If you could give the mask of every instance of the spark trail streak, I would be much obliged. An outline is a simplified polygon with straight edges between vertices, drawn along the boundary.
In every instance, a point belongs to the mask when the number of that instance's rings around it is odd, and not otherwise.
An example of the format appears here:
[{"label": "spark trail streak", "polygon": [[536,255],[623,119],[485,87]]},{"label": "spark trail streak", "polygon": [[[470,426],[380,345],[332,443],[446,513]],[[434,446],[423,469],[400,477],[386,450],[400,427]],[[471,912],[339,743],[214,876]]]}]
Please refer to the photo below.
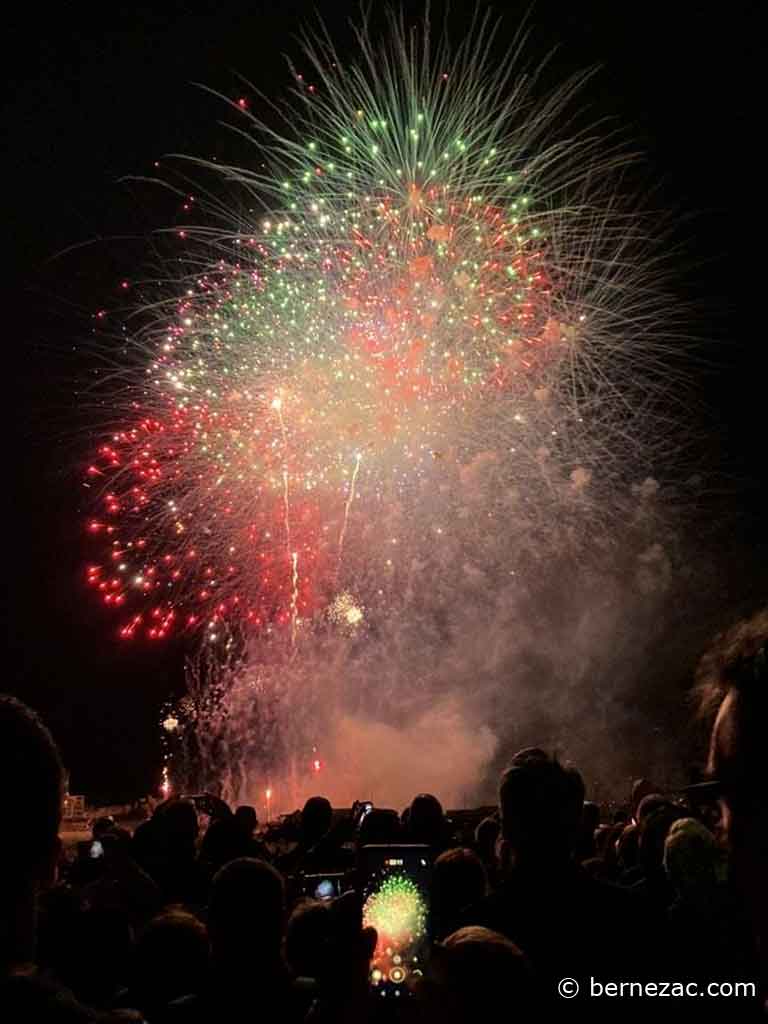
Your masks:
[{"label": "spark trail streak", "polygon": [[362,457],[361,453],[357,453],[355,460],[355,465],[352,476],[347,501],[345,505],[343,522],[339,537],[338,546],[338,554],[337,579],[341,568],[343,553],[344,543],[349,517],[350,510],[355,497],[356,483]]},{"label": "spark trail streak", "polygon": [[291,556],[292,568],[292,583],[291,606],[291,643],[292,655],[295,655],[296,649],[297,615],[298,617],[298,587],[299,583],[298,568],[298,554],[294,551]]}]

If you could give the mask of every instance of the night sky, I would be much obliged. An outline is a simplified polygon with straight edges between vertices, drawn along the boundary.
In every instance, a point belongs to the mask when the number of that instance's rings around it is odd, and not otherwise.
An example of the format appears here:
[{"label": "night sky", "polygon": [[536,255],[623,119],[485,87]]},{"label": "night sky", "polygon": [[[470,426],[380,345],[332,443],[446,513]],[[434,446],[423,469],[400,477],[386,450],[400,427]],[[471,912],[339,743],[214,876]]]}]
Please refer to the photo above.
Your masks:
[{"label": "night sky", "polygon": [[[153,164],[169,153],[238,155],[238,144],[219,125],[229,114],[221,102],[195,86],[198,82],[236,98],[238,71],[266,93],[278,97],[291,85],[283,54],[300,57],[295,35],[318,8],[346,54],[352,52],[345,21],[358,5],[337,1],[270,3],[71,5],[6,14],[5,186],[5,249],[3,341],[6,429],[2,451],[6,521],[3,602],[5,688],[40,710],[61,744],[75,791],[115,800],[145,793],[159,782],[158,711],[164,698],[181,687],[183,648],[120,644],[113,622],[86,588],[82,471],[90,452],[88,411],[80,396],[93,366],[88,350],[93,313],[117,304],[120,282],[145,273],[148,232],[173,223],[178,209],[167,195],[121,178],[155,173]],[[558,46],[542,82],[552,87],[578,68],[602,65],[584,95],[594,119],[610,116],[647,155],[646,179],[658,186],[653,202],[671,212],[681,244],[678,300],[695,303],[691,329],[708,339],[699,392],[708,405],[707,433],[720,516],[726,507],[727,531],[740,539],[734,573],[745,577],[739,610],[764,593],[765,407],[761,354],[765,344],[765,187],[762,40],[755,3],[618,4],[533,3],[528,55],[533,61]],[[510,41],[526,4],[507,3],[500,47]],[[460,34],[468,4],[454,3],[451,30]],[[242,144],[238,157],[245,162],[255,155]],[[374,3],[375,21],[383,21],[383,5]],[[433,4],[433,20],[441,20],[442,4]],[[723,625],[735,612],[723,606]],[[407,3],[415,16],[424,4]]]}]

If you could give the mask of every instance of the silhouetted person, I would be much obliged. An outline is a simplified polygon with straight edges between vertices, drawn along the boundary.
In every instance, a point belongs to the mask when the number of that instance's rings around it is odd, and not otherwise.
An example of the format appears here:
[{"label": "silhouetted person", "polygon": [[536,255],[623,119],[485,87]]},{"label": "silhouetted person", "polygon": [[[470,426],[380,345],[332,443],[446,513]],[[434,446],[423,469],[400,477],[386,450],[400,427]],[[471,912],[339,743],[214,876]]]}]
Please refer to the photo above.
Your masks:
[{"label": "silhouetted person", "polygon": [[6,783],[3,806],[3,818],[13,829],[0,840],[0,1021],[43,1022],[55,1024],[81,1024],[95,1020],[96,1014],[78,1003],[74,996],[55,983],[43,979],[36,968],[37,900],[41,892],[53,884],[60,850],[59,832],[64,792],[64,773],[58,751],[51,735],[34,712],[12,697],[0,694],[0,776]]},{"label": "silhouetted person", "polygon": [[617,847],[622,831],[622,824],[604,824],[599,826],[594,835],[595,855],[591,860],[582,862],[592,875],[607,881],[617,881],[619,873],[617,861]]},{"label": "silhouetted person", "polygon": [[639,851],[639,827],[633,822],[623,828],[616,842],[616,869],[618,879],[623,883],[626,878],[630,883],[639,877],[637,872]]},{"label": "silhouetted person", "polygon": [[[674,812],[671,821],[682,815],[667,796],[655,792],[644,795],[635,807],[632,822],[626,826],[619,841],[620,883],[625,886],[633,886],[644,879],[649,858],[649,845],[646,840],[645,863],[641,859],[641,842],[646,822],[658,811]],[[661,865],[661,850],[657,850],[656,865],[657,870]],[[661,836],[662,848],[665,834]]]},{"label": "silhouetted person", "polygon": [[268,853],[264,844],[257,839],[255,834],[259,823],[255,808],[249,805],[242,805],[236,809],[234,819],[246,839],[245,856],[268,860]]},{"label": "silhouetted person", "polygon": [[465,923],[482,925],[507,936],[528,956],[545,985],[545,992],[556,999],[555,984],[562,977],[587,979],[599,963],[603,977],[640,977],[647,968],[649,930],[640,901],[629,892],[590,877],[574,860],[582,825],[584,786],[578,771],[565,767],[539,749],[530,748],[517,754],[501,781],[500,796],[502,835],[502,862],[508,866],[498,890],[463,915]]},{"label": "silhouetted person", "polygon": [[526,1020],[540,1013],[537,984],[531,965],[519,948],[504,936],[481,927],[465,927],[455,932],[434,948],[424,980],[417,991],[419,1014],[417,1018],[431,1024],[472,1024],[496,1020]]},{"label": "silhouetted person", "polygon": [[327,902],[318,900],[304,900],[294,909],[288,921],[286,934],[285,951],[287,963],[296,977],[317,978],[321,973],[324,966],[324,950],[331,936],[330,906]]},{"label": "silhouetted person", "polygon": [[332,807],[327,798],[320,796],[314,796],[307,800],[302,810],[300,826],[301,844],[308,849],[325,837],[330,828],[332,820]]},{"label": "silhouetted person", "polygon": [[242,1019],[244,1008],[257,1006],[264,1018],[290,1022],[302,1020],[308,1008],[308,1000],[302,990],[296,988],[282,954],[286,913],[284,883],[279,873],[267,863],[255,859],[243,858],[229,863],[216,874],[213,881],[208,908],[208,930],[211,947],[211,971],[207,985],[200,995],[175,1002],[169,1009],[168,1021],[204,1022]]},{"label": "silhouetted person", "polygon": [[278,867],[287,875],[337,870],[349,860],[340,850],[340,845],[331,830],[333,815],[331,804],[325,797],[315,796],[307,800],[301,812],[299,827],[299,841],[295,848],[278,860]]},{"label": "silhouetted person", "polygon": [[768,992],[768,818],[766,741],[768,731],[768,609],[763,609],[751,618],[739,623],[720,638],[701,662],[697,679],[702,713],[716,713],[710,739],[708,774],[721,803],[724,827],[730,850],[733,880],[751,922],[760,958],[763,987]]},{"label": "silhouetted person", "polygon": [[660,791],[659,787],[649,780],[645,778],[639,778],[633,783],[630,801],[630,808],[632,819],[636,821],[638,808],[642,800],[647,796],[654,794],[658,794]]},{"label": "silhouetted person", "polygon": [[157,807],[148,834],[149,853],[151,868],[146,868],[161,888],[166,904],[183,904],[194,907],[205,903],[207,881],[204,871],[198,863],[196,845],[199,827],[197,814],[194,804],[188,800],[173,799]]},{"label": "silhouetted person", "polygon": [[600,823],[600,809],[598,805],[590,801],[585,801],[582,814],[582,822],[576,857],[581,862],[592,858],[596,855],[595,833]]},{"label": "silhouetted person", "polygon": [[125,915],[133,928],[143,926],[160,910],[163,900],[159,887],[151,878],[132,858],[133,846],[130,834],[125,829],[114,828],[102,835],[101,841],[103,850],[103,868],[99,878],[82,889],[82,900],[84,907],[97,910],[108,910]]},{"label": "silhouetted person", "polygon": [[60,967],[60,978],[84,1004],[106,1011],[124,1004],[123,997],[128,984],[132,949],[132,932],[127,913],[113,909],[84,909],[74,918],[72,930],[68,938],[64,960]]},{"label": "silhouetted person", "polygon": [[407,834],[408,842],[429,845],[436,854],[440,852],[446,843],[446,822],[442,806],[437,798],[431,794],[419,794],[412,801],[408,817]]},{"label": "silhouetted person", "polygon": [[492,887],[496,885],[498,872],[498,865],[496,853],[496,846],[500,833],[500,821],[495,817],[485,817],[476,827],[474,837],[475,848],[486,869],[489,881]]},{"label": "silhouetted person", "polygon": [[403,838],[399,818],[396,811],[384,809],[374,808],[363,818],[358,832],[357,843],[359,847],[371,844],[382,844],[402,842]]},{"label": "silhouetted person", "polygon": [[746,917],[737,911],[727,879],[727,864],[714,836],[703,824],[692,818],[682,818],[673,823],[666,838],[663,858],[664,866],[673,894],[673,901],[668,911],[666,936],[670,951],[670,963],[675,977],[694,979],[702,983],[718,977],[747,979],[755,975],[756,965]]},{"label": "silhouetted person", "polygon": [[685,816],[682,810],[668,803],[657,807],[648,814],[643,814],[644,799],[638,812],[640,822],[639,831],[637,877],[633,884],[633,888],[640,897],[650,905],[652,904],[661,914],[665,914],[675,896],[663,866],[664,846],[668,833],[673,824]]},{"label": "silhouetted person", "polygon": [[212,879],[215,873],[231,861],[249,855],[250,851],[250,842],[246,832],[233,816],[226,819],[215,820],[210,823],[200,845],[199,862],[208,878]]},{"label": "silhouetted person", "polygon": [[12,834],[5,835],[0,845],[0,975],[30,969],[35,959],[36,919],[36,898],[41,889],[53,883],[60,846],[58,834],[62,811],[64,774],[57,749],[48,731],[34,712],[13,698],[2,695],[0,699],[0,776],[6,783],[3,810],[3,819],[12,826]]},{"label": "silhouetted person", "polygon": [[209,955],[209,943],[205,926],[193,915],[179,910],[173,910],[156,917],[138,937],[133,956],[130,987],[124,1004],[137,1008],[151,1021],[174,1000],[200,991],[206,986]]},{"label": "silhouetted person", "polygon": [[131,854],[135,862],[150,876],[154,877],[153,869],[159,854],[158,845],[160,841],[156,839],[157,823],[150,818],[138,824],[133,833]]},{"label": "silhouetted person", "polygon": [[106,834],[112,831],[117,826],[113,816],[108,815],[98,817],[93,821],[91,832],[93,840],[100,840]]},{"label": "silhouetted person", "polygon": [[464,848],[456,848],[440,854],[434,862],[432,870],[432,935],[437,940],[441,940],[456,929],[462,912],[485,897],[488,890],[488,879],[486,870],[479,856],[471,850]]},{"label": "silhouetted person", "polygon": [[653,793],[646,796],[640,801],[636,808],[635,815],[635,822],[641,829],[645,820],[658,810],[675,806],[668,797],[660,793]]},{"label": "silhouetted person", "polygon": [[241,805],[235,810],[234,818],[238,826],[242,831],[247,840],[252,840],[258,825],[258,817],[255,808],[249,805]]}]

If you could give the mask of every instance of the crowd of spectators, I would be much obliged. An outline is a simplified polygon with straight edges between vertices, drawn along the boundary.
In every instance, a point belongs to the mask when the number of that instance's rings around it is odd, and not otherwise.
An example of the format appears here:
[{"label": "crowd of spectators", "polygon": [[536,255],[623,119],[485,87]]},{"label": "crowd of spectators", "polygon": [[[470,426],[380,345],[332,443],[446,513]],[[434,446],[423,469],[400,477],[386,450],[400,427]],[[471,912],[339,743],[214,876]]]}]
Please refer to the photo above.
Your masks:
[{"label": "crowd of spectators", "polygon": [[[131,831],[106,818],[93,822],[91,837],[65,855],[59,837],[64,774],[55,742],[35,713],[12,697],[0,697],[0,776],[16,782],[6,816],[14,830],[0,842],[0,1021],[129,1022],[277,1021],[293,1024],[391,1019],[460,1022],[585,1012],[626,1017],[642,1006],[643,1015],[685,1014],[696,992],[696,1017],[762,1018],[765,1000],[768,851],[762,741],[766,692],[765,655],[761,646],[724,665],[705,695],[714,708],[708,783],[672,794],[640,778],[622,808],[609,811],[588,800],[580,771],[538,748],[521,750],[501,777],[496,808],[447,814],[434,796],[419,793],[403,812],[376,807],[364,816],[336,811],[321,795],[309,799],[301,812],[264,830],[249,805],[232,810],[218,800],[205,816],[194,799],[168,799]],[[363,925],[359,850],[370,844],[423,843],[431,864],[429,928],[431,950],[423,971],[396,1006],[373,999],[368,972],[377,934]],[[590,981],[687,984],[684,997],[648,1004],[647,991],[618,1007],[590,996]],[[334,899],[321,900],[307,894],[303,879],[324,873],[344,880]],[[726,1004],[706,987],[713,983],[755,983]],[[562,979],[576,980],[581,990],[575,1000],[563,999]]]}]

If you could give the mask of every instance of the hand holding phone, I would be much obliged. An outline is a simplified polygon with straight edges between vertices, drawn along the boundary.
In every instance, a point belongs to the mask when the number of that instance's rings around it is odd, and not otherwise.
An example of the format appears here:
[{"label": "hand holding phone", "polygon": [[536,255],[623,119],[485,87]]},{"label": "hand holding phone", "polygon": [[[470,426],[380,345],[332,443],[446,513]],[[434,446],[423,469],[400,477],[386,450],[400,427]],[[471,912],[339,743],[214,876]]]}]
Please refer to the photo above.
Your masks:
[{"label": "hand holding phone", "polygon": [[371,987],[384,998],[398,998],[411,993],[413,981],[422,975],[430,943],[430,880],[431,868],[429,847],[424,845],[371,845],[361,849],[361,866],[363,881],[363,925],[376,930],[377,940],[370,968],[369,979]]},{"label": "hand holding phone", "polygon": [[352,808],[352,816],[355,828],[359,830],[361,824],[365,817],[372,811],[374,806],[373,802],[369,800],[363,801],[355,801]]}]

